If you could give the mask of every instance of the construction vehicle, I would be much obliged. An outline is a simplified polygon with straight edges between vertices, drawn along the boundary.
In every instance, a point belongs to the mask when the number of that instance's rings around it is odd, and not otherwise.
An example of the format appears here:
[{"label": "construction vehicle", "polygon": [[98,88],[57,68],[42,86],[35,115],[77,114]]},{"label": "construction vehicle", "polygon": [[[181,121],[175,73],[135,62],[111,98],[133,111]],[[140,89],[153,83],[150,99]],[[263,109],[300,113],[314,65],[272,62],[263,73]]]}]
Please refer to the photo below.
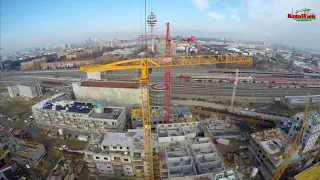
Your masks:
[{"label": "construction vehicle", "polygon": [[305,128],[307,124],[307,116],[309,111],[310,95],[310,91],[307,96],[307,102],[306,102],[304,115],[303,122],[292,143],[290,148],[287,153],[286,156],[281,164],[275,173],[272,179],[273,180],[279,180],[284,172],[288,166],[293,156],[297,151],[299,147],[302,136]]},{"label": "construction vehicle", "polygon": [[[150,78],[148,74],[150,71],[150,69],[157,68],[184,66],[212,65],[219,64],[233,64],[252,65],[252,59],[242,56],[218,55],[213,56],[209,55],[205,55],[201,56],[182,56],[176,57],[146,58],[141,58],[125,60],[104,65],[86,66],[80,67],[81,71],[90,73],[91,72],[102,72],[106,71],[127,70],[140,70],[140,78],[136,79],[140,81],[141,107],[141,112],[144,131],[144,146],[146,155],[147,173],[147,179],[154,179],[153,168],[152,136],[151,131],[150,109],[149,94],[149,84]],[[168,25],[167,29],[166,46],[167,52],[170,51],[170,36]],[[166,93],[166,111],[170,101],[170,96]],[[170,72],[167,71],[166,76],[166,83],[170,82]],[[168,89],[166,89],[169,93]]]}]

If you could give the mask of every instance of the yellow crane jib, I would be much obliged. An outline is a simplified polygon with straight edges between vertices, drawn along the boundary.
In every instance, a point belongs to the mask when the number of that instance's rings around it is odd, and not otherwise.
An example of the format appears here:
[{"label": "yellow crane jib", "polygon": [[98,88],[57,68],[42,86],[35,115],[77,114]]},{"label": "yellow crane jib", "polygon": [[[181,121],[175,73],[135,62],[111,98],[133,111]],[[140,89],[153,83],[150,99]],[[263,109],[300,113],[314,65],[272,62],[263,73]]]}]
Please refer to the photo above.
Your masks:
[{"label": "yellow crane jib", "polygon": [[210,65],[217,64],[236,64],[251,65],[253,60],[243,56],[219,55],[208,55],[204,56],[178,56],[174,57],[146,58],[140,58],[125,60],[108,64],[102,65],[86,66],[80,67],[80,70],[86,72],[98,72],[120,70],[140,69],[140,75],[139,79],[140,85],[141,107],[141,113],[143,125],[144,133],[144,147],[146,155],[147,175],[146,179],[150,180],[154,179],[153,166],[153,152],[152,139],[150,113],[149,85],[148,69],[153,68],[157,68],[166,67],[169,65],[173,67],[178,66]]}]

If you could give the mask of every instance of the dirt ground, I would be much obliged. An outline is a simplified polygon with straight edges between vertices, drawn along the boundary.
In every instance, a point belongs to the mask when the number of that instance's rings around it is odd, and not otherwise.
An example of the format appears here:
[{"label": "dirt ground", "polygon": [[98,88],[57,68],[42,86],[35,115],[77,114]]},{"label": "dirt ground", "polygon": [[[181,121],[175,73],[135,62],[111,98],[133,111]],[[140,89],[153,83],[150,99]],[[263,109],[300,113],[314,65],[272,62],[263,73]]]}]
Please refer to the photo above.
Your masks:
[{"label": "dirt ground", "polygon": [[[45,132],[39,129],[33,124],[34,122],[26,124],[24,121],[32,114],[31,107],[36,103],[53,95],[55,92],[45,92],[44,95],[38,98],[28,101],[21,98],[9,98],[6,87],[0,86],[0,113],[6,116],[10,117],[18,115],[20,118],[13,122],[6,119],[0,117],[0,124],[6,127],[5,130],[1,131],[0,134],[9,134],[8,130],[11,128],[20,129],[26,132],[30,135],[30,140],[39,142],[45,145],[47,153],[43,159],[38,166],[34,168],[35,173],[37,174],[39,178],[44,178],[48,175],[51,170],[62,156],[73,156],[73,154],[65,154],[54,148],[55,147],[59,147],[62,145],[67,145],[70,149],[75,150],[83,150],[85,147],[87,142],[72,139],[50,138],[42,132]],[[81,179],[87,179],[88,172],[81,172]]]}]

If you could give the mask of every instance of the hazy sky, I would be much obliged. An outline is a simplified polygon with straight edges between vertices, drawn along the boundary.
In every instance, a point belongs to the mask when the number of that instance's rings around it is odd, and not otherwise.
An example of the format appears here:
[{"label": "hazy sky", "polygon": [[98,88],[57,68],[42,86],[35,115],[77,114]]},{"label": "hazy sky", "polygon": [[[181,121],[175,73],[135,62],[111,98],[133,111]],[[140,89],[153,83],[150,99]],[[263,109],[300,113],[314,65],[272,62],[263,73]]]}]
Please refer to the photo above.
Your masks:
[{"label": "hazy sky", "polygon": [[[178,35],[202,37],[208,37],[246,40],[263,41],[266,33],[270,35],[271,42],[292,45],[320,50],[320,0],[147,0],[147,14],[152,10],[156,14],[158,21],[156,31],[157,34],[164,34],[165,29],[164,24],[169,21],[173,26],[171,30],[172,35]],[[90,37],[93,39],[98,39],[127,38],[136,37],[144,31],[143,18],[144,20],[144,0],[0,0],[1,4],[1,20],[0,18],[1,47],[3,53],[12,52],[25,48],[85,41]],[[287,18],[287,14],[291,13],[292,9],[297,10],[305,8],[310,8],[317,16],[317,20],[309,22],[298,22]]]}]

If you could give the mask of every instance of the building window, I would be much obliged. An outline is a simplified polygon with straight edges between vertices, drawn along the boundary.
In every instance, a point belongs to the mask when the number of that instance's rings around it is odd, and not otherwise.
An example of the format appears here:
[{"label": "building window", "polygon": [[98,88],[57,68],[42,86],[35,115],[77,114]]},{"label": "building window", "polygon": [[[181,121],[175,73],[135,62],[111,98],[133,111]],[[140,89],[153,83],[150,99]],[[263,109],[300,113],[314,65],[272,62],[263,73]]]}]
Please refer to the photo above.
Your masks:
[{"label": "building window", "polygon": [[117,149],[117,147],[113,147],[113,149]]},{"label": "building window", "polygon": [[126,168],[128,170],[132,170],[130,168]]},{"label": "building window", "polygon": [[129,161],[129,159],[124,159],[124,161]]},{"label": "building window", "polygon": [[122,147],[119,148],[122,149]]},{"label": "building window", "polygon": [[95,159],[100,159],[100,157],[95,157]]},{"label": "building window", "polygon": [[129,150],[129,147],[127,147],[127,150]]},{"label": "building window", "polygon": [[108,158],[106,157],[104,157],[104,160],[108,160]]}]

